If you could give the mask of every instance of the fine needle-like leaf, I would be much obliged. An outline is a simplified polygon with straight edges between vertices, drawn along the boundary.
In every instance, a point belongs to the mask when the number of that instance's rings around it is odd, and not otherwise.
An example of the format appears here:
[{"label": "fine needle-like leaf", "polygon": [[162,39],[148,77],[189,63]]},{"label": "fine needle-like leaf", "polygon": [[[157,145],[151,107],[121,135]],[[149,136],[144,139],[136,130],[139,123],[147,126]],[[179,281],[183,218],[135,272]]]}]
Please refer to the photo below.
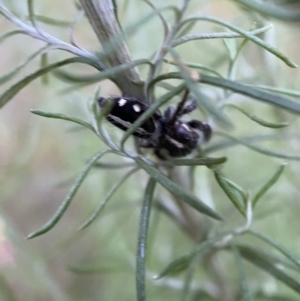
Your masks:
[{"label": "fine needle-like leaf", "polygon": [[[299,9],[293,9],[293,5],[288,5],[287,1],[285,6],[284,3],[280,4],[280,1],[277,5],[276,1],[272,2],[266,1],[268,2],[262,1],[264,2],[249,0],[234,0],[234,1],[251,10],[251,11],[255,11],[259,13],[290,22],[300,22],[300,13]],[[297,0],[293,2],[296,4]]]},{"label": "fine needle-like leaf", "polygon": [[55,76],[71,83],[80,83],[88,85],[93,83],[102,81],[103,80],[112,78],[116,75],[137,66],[145,64],[151,64],[150,60],[144,59],[140,59],[138,60],[132,61],[113,67],[110,68],[97,74],[91,75],[79,75],[68,72],[64,70],[56,70],[53,72]]},{"label": "fine needle-like leaf", "polygon": [[275,157],[286,159],[299,161],[300,160],[300,156],[298,155],[292,155],[287,153],[281,152],[279,152],[263,148],[252,144],[240,138],[237,138],[226,133],[215,131],[214,133],[215,135],[219,135],[224,137],[239,144],[243,145],[249,148],[250,149],[262,154]]},{"label": "fine needle-like leaf", "polygon": [[250,230],[246,232],[246,233],[251,235],[261,240],[275,248],[277,250],[287,258],[300,269],[300,257],[294,254],[284,246],[282,245],[272,238],[269,237],[265,235],[252,230]]},{"label": "fine needle-like leaf", "polygon": [[34,59],[40,55],[45,53],[47,50],[51,50],[51,46],[46,46],[39,49],[39,50],[35,52],[26,59],[23,63],[18,66],[14,68],[14,70],[5,75],[1,77],[0,78],[0,85],[4,84],[5,83],[11,79],[14,78],[15,75],[25,67],[31,63]]},{"label": "fine needle-like leaf", "polygon": [[159,279],[171,274],[175,274],[180,272],[186,269],[195,257],[196,256],[200,256],[213,247],[216,243],[220,241],[230,233],[226,232],[227,233],[222,233],[202,242],[195,247],[192,251],[187,254],[180,257],[173,261],[164,268],[160,274],[152,278],[156,279]]},{"label": "fine needle-like leaf", "polygon": [[47,66],[48,67],[42,68],[40,69],[26,77],[21,80],[12,86],[7,90],[0,96],[0,108],[2,107],[9,101],[22,89],[34,80],[52,70],[68,64],[75,63],[87,63],[92,64],[90,60],[89,60],[85,58],[76,57],[72,58],[69,58]]},{"label": "fine needle-like leaf", "polygon": [[43,234],[47,232],[55,226],[67,209],[68,208],[76,193],[85,179],[89,172],[93,166],[93,164],[99,160],[102,156],[113,151],[107,150],[105,150],[98,153],[94,156],[92,158],[87,164],[85,168],[77,178],[74,184],[70,190],[67,196],[58,209],[49,221],[39,229],[38,230],[33,232],[27,236],[27,240]]},{"label": "fine needle-like leaf", "polygon": [[[41,68],[45,68],[48,64],[49,66],[48,53],[42,53],[41,57],[40,58],[40,64]],[[43,75],[41,79],[43,84],[45,85],[49,83],[49,75],[48,73],[44,75]]]},{"label": "fine needle-like leaf", "polygon": [[243,216],[246,216],[246,209],[244,204],[245,202],[244,201],[246,194],[243,190],[242,188],[237,189],[237,184],[233,185],[231,184],[232,182],[226,178],[224,174],[220,171],[216,171],[214,174],[217,181],[220,186],[230,200]]},{"label": "fine needle-like leaf", "polygon": [[127,173],[117,182],[115,184],[109,191],[105,196],[102,201],[93,213],[78,229],[79,230],[85,229],[87,227],[98,217],[105,207],[106,205],[113,195],[126,180],[140,168],[134,168]]},{"label": "fine needle-like leaf", "polygon": [[[208,75],[202,74],[198,76],[198,81],[202,83],[219,87],[219,88],[228,89],[232,91],[252,98],[266,103],[272,105],[277,106],[281,108],[289,111],[293,113],[300,114],[300,104],[294,101],[290,98],[279,95],[275,93],[268,92],[252,87],[248,85],[233,81],[223,78],[210,76]],[[149,85],[149,89],[156,83],[163,80],[172,79],[180,79],[184,78],[181,73],[177,72],[171,72],[166,74],[160,75],[153,79]]]},{"label": "fine needle-like leaf", "polygon": [[235,105],[231,104],[227,104],[226,107],[229,107],[234,108],[255,122],[261,125],[262,126],[272,128],[282,128],[287,126],[290,124],[287,122],[272,122],[266,121],[254,115],[249,113],[245,110]]},{"label": "fine needle-like leaf", "polygon": [[27,0],[28,11],[29,15],[29,19],[31,22],[34,28],[37,28],[35,20],[34,8],[33,4],[33,0]]},{"label": "fine needle-like leaf", "polygon": [[246,38],[256,44],[273,54],[288,65],[290,67],[295,68],[298,66],[288,58],[282,53],[274,47],[269,44],[256,36],[230,23],[225,21],[218,18],[213,17],[204,15],[197,14],[185,19],[182,23],[182,25],[188,22],[199,20],[208,21],[216,23],[228,28],[234,32],[235,32]]},{"label": "fine needle-like leaf", "polygon": [[26,33],[22,30],[13,30],[15,31],[11,31],[6,33],[2,35],[0,35],[0,43],[3,43],[6,39],[15,35],[21,34],[25,34]]},{"label": "fine needle-like leaf", "polygon": [[[226,31],[228,32],[216,32],[210,33],[192,34],[184,36],[181,37],[173,42],[172,45],[174,47],[179,45],[193,40],[206,39],[218,39],[222,38],[223,39],[230,39],[243,38],[243,36],[237,33]],[[248,32],[249,33],[253,35],[258,35],[265,32],[274,26],[269,24],[261,28]]]},{"label": "fine needle-like leaf", "polygon": [[[284,135],[281,134],[283,133],[276,133],[274,134],[266,134],[262,135],[260,134],[256,135],[246,136],[239,138],[243,141],[251,144],[254,143],[270,141],[288,141],[300,139],[300,135],[297,133],[288,133]],[[208,146],[203,149],[203,153],[207,155],[207,154],[226,149],[227,148],[234,147],[240,144],[238,141],[228,140],[222,140],[222,141],[215,143],[210,146]]]},{"label": "fine needle-like leaf", "polygon": [[269,258],[267,254],[262,254],[261,252],[257,252],[256,249],[245,246],[237,246],[238,249],[242,257],[254,265],[268,273],[277,279],[291,288],[300,295],[300,284],[299,280],[294,278],[286,273],[278,267],[272,263],[271,258],[269,261]]},{"label": "fine needle-like leaf", "polygon": [[252,299],[250,293],[249,286],[246,275],[245,269],[243,263],[241,259],[241,256],[238,249],[235,245],[232,245],[232,248],[234,257],[238,272],[239,280],[241,285],[242,299],[240,300],[247,301],[251,301]]},{"label": "fine needle-like leaf", "polygon": [[281,165],[273,175],[260,189],[253,198],[252,205],[253,203],[253,209],[257,204],[258,202],[265,193],[276,183],[283,172],[285,168],[286,164],[287,163],[285,163]]},{"label": "fine needle-like leaf", "polygon": [[[212,73],[219,77],[224,77],[221,74],[214,69],[208,66],[202,64],[196,63],[185,63],[185,66],[189,68],[200,69],[200,70]],[[174,60],[166,59],[166,57],[163,61],[168,64],[174,65],[178,65],[177,64]]]},{"label": "fine needle-like leaf", "polygon": [[160,184],[171,193],[179,197],[183,201],[198,211],[213,218],[218,220],[222,220],[221,216],[199,199],[193,195],[188,193],[175,183],[157,169],[147,163],[139,157],[135,159],[138,165],[142,168],[152,177]]},{"label": "fine needle-like leaf", "polygon": [[[47,16],[41,15],[39,15],[35,14],[34,16],[36,20],[42,23],[47,24],[52,26],[61,27],[69,27],[71,23],[71,21],[61,20],[55,19]],[[27,18],[29,19],[29,15]]]},{"label": "fine needle-like leaf", "polygon": [[149,178],[147,186],[145,192],[144,199],[141,211],[140,218],[138,236],[137,248],[136,267],[136,279],[137,301],[146,301],[146,289],[145,280],[146,268],[147,242],[149,222],[150,218],[151,206],[155,189],[156,182],[154,178]]},{"label": "fine needle-like leaf", "polygon": [[181,159],[170,159],[170,162],[177,166],[201,166],[199,165],[210,166],[217,165],[225,163],[227,160],[227,158],[226,157],[214,158],[206,157],[204,158],[199,158]]},{"label": "fine needle-like leaf", "polygon": [[65,114],[46,112],[47,111],[35,110],[31,109],[30,112],[36,115],[37,115],[48,118],[60,119],[70,121],[83,126],[95,132],[95,131],[91,124],[75,117],[66,115]]}]

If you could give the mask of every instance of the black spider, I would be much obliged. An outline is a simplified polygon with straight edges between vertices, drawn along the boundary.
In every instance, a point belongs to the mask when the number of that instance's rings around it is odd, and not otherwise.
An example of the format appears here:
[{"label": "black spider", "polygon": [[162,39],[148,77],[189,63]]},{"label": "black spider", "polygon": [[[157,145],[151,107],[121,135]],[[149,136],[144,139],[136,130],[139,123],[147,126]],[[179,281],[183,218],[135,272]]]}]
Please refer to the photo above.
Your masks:
[{"label": "black spider", "polygon": [[[191,112],[196,109],[196,102],[195,100],[188,104],[185,104],[188,96],[188,90],[184,96],[181,102],[179,102],[176,108],[169,106],[163,115],[158,110],[140,126],[134,131],[133,135],[139,138],[139,146],[145,148],[153,148],[157,157],[164,160],[168,157],[182,157],[188,155],[196,148],[199,143],[208,141],[211,136],[211,127],[207,124],[198,120],[184,121],[180,119],[180,117]],[[99,98],[98,103],[102,109],[108,102],[112,102],[112,107],[110,112],[106,117],[107,120],[119,128],[125,131],[129,129],[134,122],[142,114],[149,108],[149,105],[133,97],[124,96],[118,97]]]}]

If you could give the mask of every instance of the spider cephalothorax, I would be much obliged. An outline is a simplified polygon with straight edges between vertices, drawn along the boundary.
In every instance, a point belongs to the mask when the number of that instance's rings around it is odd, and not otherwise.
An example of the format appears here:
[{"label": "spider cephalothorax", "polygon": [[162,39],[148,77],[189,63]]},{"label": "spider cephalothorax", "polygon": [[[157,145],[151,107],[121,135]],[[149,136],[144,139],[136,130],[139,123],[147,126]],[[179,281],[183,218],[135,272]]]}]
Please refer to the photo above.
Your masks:
[{"label": "spider cephalothorax", "polygon": [[[133,135],[140,138],[139,145],[141,147],[154,149],[154,153],[161,159],[165,159],[168,157],[182,157],[188,155],[196,148],[199,143],[209,141],[211,134],[211,127],[207,124],[198,120],[182,121],[180,117],[191,112],[196,109],[196,102],[194,101],[186,105],[185,103],[187,98],[188,92],[186,92],[182,100],[176,108],[169,106],[163,114],[159,111],[157,111],[132,133]],[[130,128],[133,123],[149,108],[149,105],[133,97],[124,96],[118,97],[99,98],[98,103],[102,109],[108,102],[112,102],[112,106],[110,112],[105,118],[110,122],[121,129],[125,131]]]}]

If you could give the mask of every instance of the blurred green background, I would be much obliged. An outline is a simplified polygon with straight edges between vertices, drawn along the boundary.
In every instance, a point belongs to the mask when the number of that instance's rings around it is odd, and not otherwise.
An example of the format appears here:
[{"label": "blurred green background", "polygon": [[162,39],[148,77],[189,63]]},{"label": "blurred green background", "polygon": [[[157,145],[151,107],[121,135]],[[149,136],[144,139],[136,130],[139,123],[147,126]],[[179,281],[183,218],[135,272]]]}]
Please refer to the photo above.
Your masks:
[{"label": "blurred green background", "polygon": [[[103,148],[103,144],[91,133],[64,121],[41,118],[30,113],[29,109],[38,109],[75,116],[89,121],[88,101],[92,96],[96,85],[78,89],[50,74],[47,78],[36,80],[23,90],[0,111],[0,219],[0,300],[102,300],[117,300],[130,301],[135,299],[135,258],[137,233],[140,207],[147,176],[141,171],[133,175],[114,195],[97,221],[84,231],[75,231],[98,204],[117,178],[121,177],[127,170],[94,169],[78,192],[72,204],[56,227],[46,234],[31,240],[23,239],[31,232],[43,225],[53,214],[67,194],[72,182],[92,155]],[[290,161],[278,183],[266,194],[256,210],[253,228],[271,236],[295,253],[300,255],[299,192],[299,161]],[[173,259],[191,250],[193,243],[178,226],[158,210],[153,210],[150,228],[147,287],[149,300],[178,300],[182,282],[182,275],[155,281],[150,279]],[[243,136],[277,134],[276,139],[259,142],[260,146],[299,155],[299,117],[238,95],[232,95],[232,100],[261,118],[276,121],[287,121],[292,124],[287,128],[278,130],[263,128],[231,108],[224,110],[234,123],[234,129],[227,130],[236,137]],[[290,68],[276,58],[249,42],[243,51],[237,65],[236,80],[246,83],[300,90],[300,70]],[[224,170],[229,178],[254,194],[284,160],[256,153],[242,146],[235,146],[215,152],[213,156],[228,156]],[[226,217],[222,225],[214,223],[213,227],[231,229],[243,224],[243,220],[217,185],[211,171],[204,167],[198,167],[196,174],[195,194]],[[228,55],[223,40],[201,40],[188,43],[177,48],[187,62],[196,62],[209,65],[227,77]],[[231,0],[193,0],[188,12],[212,15],[236,24],[247,30],[255,28],[255,13],[246,13]],[[4,41],[0,46],[0,64],[1,76],[10,72],[44,44],[25,35],[18,35]],[[266,18],[265,24],[273,23],[274,28],[264,34],[265,39],[299,65],[300,32],[298,23],[290,23]],[[127,40],[134,59],[151,57],[160,44],[163,36],[162,24],[154,17]],[[72,1],[35,1],[36,14],[72,23],[78,13]],[[118,1],[120,22],[125,27],[133,23],[151,11],[142,0]],[[91,52],[100,50],[99,42],[85,18],[75,26],[74,37],[77,45]],[[280,293],[294,296],[293,292],[266,274],[247,264],[248,277],[260,279],[263,289],[268,293]],[[230,290],[237,286],[237,273],[232,267],[232,258],[226,253],[221,253],[219,262],[221,274],[226,276]],[[64,41],[69,41],[69,28],[38,23],[43,30]],[[25,19],[27,15],[26,1],[1,1],[12,11]],[[198,22],[192,32],[208,32],[223,31],[222,27],[206,22]],[[102,81],[100,95],[119,94],[118,89],[110,81]],[[203,86],[203,91],[217,102],[223,98],[223,91],[209,86]],[[40,67],[40,62],[37,58],[13,79],[14,82]],[[80,74],[94,74],[95,70],[88,66],[76,65],[65,69]],[[49,63],[71,55],[57,49],[48,56]],[[15,28],[3,16],[0,20],[1,34]],[[122,133],[108,124],[107,127],[116,142],[122,137]],[[109,154],[103,162],[126,162],[126,160]],[[207,275],[198,271],[199,286],[207,282]],[[157,5],[175,4],[171,1],[151,1]],[[208,147],[221,141],[221,137],[213,137]],[[159,188],[160,197],[169,199],[168,193]],[[144,80],[147,71],[146,67],[141,67],[140,72]],[[10,82],[1,86],[1,94],[10,86]],[[204,118],[200,113],[194,113],[195,117]],[[171,20],[171,13],[167,12],[166,17]],[[173,68],[165,65],[165,72]],[[240,240],[249,242],[249,236]],[[157,95],[165,91],[157,89]],[[214,130],[220,130],[216,124]]]}]

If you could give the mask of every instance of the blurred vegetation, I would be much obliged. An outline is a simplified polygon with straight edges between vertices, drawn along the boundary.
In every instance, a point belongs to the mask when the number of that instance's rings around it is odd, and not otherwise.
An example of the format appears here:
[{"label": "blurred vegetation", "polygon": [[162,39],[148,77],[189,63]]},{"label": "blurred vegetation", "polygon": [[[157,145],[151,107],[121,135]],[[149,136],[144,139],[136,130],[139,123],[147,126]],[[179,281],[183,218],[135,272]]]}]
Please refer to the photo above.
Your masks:
[{"label": "blurred vegetation", "polygon": [[[127,153],[119,147],[126,135],[103,120],[94,103],[98,92],[101,96],[126,94],[119,67],[113,68],[109,56],[122,37],[111,37],[112,42],[101,46],[79,3],[68,1],[3,1],[0,7],[1,18],[0,137],[1,216],[0,225],[0,300],[146,300],[222,300],[226,301],[253,300],[299,300],[300,288],[299,209],[299,154],[300,72],[296,67],[299,63],[299,40],[300,1],[293,0],[253,1],[243,0],[159,1],[115,0],[118,19],[125,32],[133,63],[138,69],[142,85],[132,81],[132,89],[146,88],[146,100],[158,106],[178,102],[185,86],[196,96],[200,108],[192,117],[210,122],[214,132],[212,140],[202,148],[196,158],[180,159],[169,164],[159,163],[149,151],[137,157],[133,139],[129,137],[124,147]],[[165,49],[161,47],[165,37],[177,24],[182,24]],[[63,62],[61,68],[48,68],[58,62]],[[30,240],[23,239],[31,233],[31,237],[43,234]],[[210,218],[222,216],[223,221]],[[33,32],[41,38],[32,38]]]}]

